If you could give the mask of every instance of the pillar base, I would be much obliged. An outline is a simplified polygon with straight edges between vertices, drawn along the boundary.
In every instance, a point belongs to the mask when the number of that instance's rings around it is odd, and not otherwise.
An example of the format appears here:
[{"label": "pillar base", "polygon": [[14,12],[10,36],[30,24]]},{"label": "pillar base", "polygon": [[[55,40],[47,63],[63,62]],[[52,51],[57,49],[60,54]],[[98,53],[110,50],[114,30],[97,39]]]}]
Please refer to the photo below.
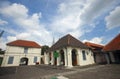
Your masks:
[{"label": "pillar base", "polygon": [[71,65],[70,66],[66,66],[66,68],[70,69],[70,68],[74,67]]}]

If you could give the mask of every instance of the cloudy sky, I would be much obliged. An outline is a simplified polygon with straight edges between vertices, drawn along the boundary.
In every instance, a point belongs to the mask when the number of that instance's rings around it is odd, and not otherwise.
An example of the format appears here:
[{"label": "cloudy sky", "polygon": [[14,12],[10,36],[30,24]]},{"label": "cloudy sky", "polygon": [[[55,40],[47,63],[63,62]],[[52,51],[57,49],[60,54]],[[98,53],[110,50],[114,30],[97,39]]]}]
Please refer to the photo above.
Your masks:
[{"label": "cloudy sky", "polygon": [[77,38],[83,42],[88,41],[95,43],[102,44],[106,44],[118,34],[120,33],[120,0],[0,0],[0,33],[3,29],[5,31],[3,35],[0,39],[0,48],[6,49],[5,48],[5,44],[8,42],[18,39],[22,39],[35,41],[41,45],[45,45],[45,44],[50,46],[52,43],[54,37],[56,42],[60,37],[61,37],[67,34],[70,34]]}]

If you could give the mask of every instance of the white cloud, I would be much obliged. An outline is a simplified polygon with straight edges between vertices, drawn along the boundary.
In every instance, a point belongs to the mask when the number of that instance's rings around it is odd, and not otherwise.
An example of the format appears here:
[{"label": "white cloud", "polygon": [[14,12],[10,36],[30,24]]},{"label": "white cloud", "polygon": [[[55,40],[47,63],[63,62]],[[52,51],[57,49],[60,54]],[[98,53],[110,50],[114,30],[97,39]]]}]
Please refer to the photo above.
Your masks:
[{"label": "white cloud", "polygon": [[83,31],[77,30],[72,30],[74,31],[70,32],[71,35],[77,38],[80,38],[78,37],[82,36],[83,33],[80,33]]},{"label": "white cloud", "polygon": [[15,36],[7,36],[7,42],[9,42],[13,41],[17,39]]},{"label": "white cloud", "polygon": [[26,39],[30,38],[31,34],[30,36],[30,33],[21,33],[17,35],[16,38],[19,39]]},{"label": "white cloud", "polygon": [[8,22],[1,19],[0,20],[0,25],[4,25],[9,23]]},{"label": "white cloud", "polygon": [[83,42],[89,42],[98,44],[102,44],[103,38],[101,37],[95,37],[90,40],[86,40],[88,39],[83,40]]},{"label": "white cloud", "polygon": [[51,30],[56,33],[65,34],[69,33],[75,36],[79,37],[81,34],[80,33],[82,32],[78,32],[79,30],[78,29],[81,23],[79,15],[81,14],[79,14],[81,10],[81,6],[83,6],[84,1],[83,0],[77,1],[78,0],[74,1],[70,0],[72,1],[67,1],[60,4],[59,4],[57,12],[57,15],[54,17],[53,17],[51,25]]},{"label": "white cloud", "polygon": [[109,29],[111,29],[116,27],[120,27],[120,6],[116,7],[113,11],[112,10],[108,16],[107,15],[105,19],[106,23],[106,27]]},{"label": "white cloud", "polygon": [[[64,34],[71,33],[77,36],[78,37],[82,36],[83,35],[87,32],[91,32],[96,26],[96,19],[103,15],[106,11],[107,12],[113,8],[113,4],[117,3],[116,2],[116,0],[68,0],[70,1],[66,0],[65,1],[60,4],[59,4],[57,12],[57,15],[53,16],[51,20],[52,20],[51,27],[52,31],[56,33]],[[79,31],[81,32],[78,32]]]},{"label": "white cloud", "polygon": [[0,39],[0,48],[3,50],[5,50],[6,44],[6,42],[4,38],[2,36]]},{"label": "white cloud", "polygon": [[5,6],[1,8],[0,9],[0,13],[4,14],[5,16],[15,18],[15,19],[18,18],[24,18],[28,16],[27,13],[28,13],[28,9],[23,5],[15,3],[14,4]]},{"label": "white cloud", "polygon": [[[12,33],[14,33],[14,36],[12,36],[8,37],[8,40],[17,39],[28,39],[36,41],[40,43],[41,44],[49,44],[49,46],[52,42],[52,35],[53,33],[55,37],[57,40],[59,36],[62,36],[69,33],[78,38],[86,33],[91,32],[96,26],[96,19],[100,17],[102,15],[104,15],[104,13],[109,11],[115,7],[114,5],[117,0],[62,0],[60,4],[58,6],[56,14],[52,15],[47,19],[49,19],[49,23],[46,24],[47,26],[46,25],[41,23],[41,20],[43,17],[41,12],[37,13],[29,14],[29,9],[25,6],[24,5],[15,3],[11,4],[7,4],[7,5],[0,8],[0,14],[4,15],[5,18],[9,18],[14,24],[15,22],[16,27],[13,28],[21,28],[18,30],[12,28],[10,29],[3,29],[6,31]],[[100,40],[96,38],[97,39],[93,38],[95,39],[91,39],[91,41],[95,41],[99,43],[101,42]],[[46,27],[48,28],[46,30],[45,26]],[[47,30],[48,29],[50,30]]]},{"label": "white cloud", "polygon": [[87,3],[85,4],[83,9],[82,10],[81,14],[80,15],[81,20],[82,18],[82,22],[83,20],[85,24],[88,23],[88,24],[93,21],[98,17],[104,13],[105,12],[109,11],[113,6],[112,6],[115,2],[115,0],[87,0]]},{"label": "white cloud", "polygon": [[[8,38],[7,39],[11,41],[13,39],[23,39],[32,40],[40,43],[41,44],[39,45],[44,44],[50,45],[52,42],[52,38],[51,33],[47,30],[46,30],[44,25],[40,22],[40,20],[42,17],[42,13],[34,13],[31,15],[29,15],[29,12],[28,7],[27,9],[24,5],[20,4],[14,3],[13,4],[6,6],[0,8],[0,14],[1,14],[9,18],[17,25],[19,26],[15,27],[15,28],[19,28],[17,27],[21,28],[19,32],[18,30],[17,33],[13,36],[8,36]],[[14,29],[15,32],[16,29]]]}]

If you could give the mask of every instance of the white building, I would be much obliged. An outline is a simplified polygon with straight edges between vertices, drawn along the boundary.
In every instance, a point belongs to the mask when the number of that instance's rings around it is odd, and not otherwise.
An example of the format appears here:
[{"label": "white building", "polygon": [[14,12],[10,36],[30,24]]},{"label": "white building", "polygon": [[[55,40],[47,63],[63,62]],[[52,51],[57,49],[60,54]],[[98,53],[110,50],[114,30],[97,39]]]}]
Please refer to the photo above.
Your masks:
[{"label": "white building", "polygon": [[40,63],[41,53],[41,46],[35,42],[31,41],[21,40],[17,40],[9,43],[7,43],[6,52],[5,52],[2,64],[2,66],[12,66],[27,65],[35,65],[36,63]]},{"label": "white building", "polygon": [[58,65],[63,65],[67,67],[79,66],[83,66],[91,64],[94,64],[93,52],[84,44],[69,34],[65,36],[58,40],[50,49],[50,53],[45,53],[45,57],[48,57],[46,58],[45,59],[45,63],[48,64],[55,65],[60,66]]}]

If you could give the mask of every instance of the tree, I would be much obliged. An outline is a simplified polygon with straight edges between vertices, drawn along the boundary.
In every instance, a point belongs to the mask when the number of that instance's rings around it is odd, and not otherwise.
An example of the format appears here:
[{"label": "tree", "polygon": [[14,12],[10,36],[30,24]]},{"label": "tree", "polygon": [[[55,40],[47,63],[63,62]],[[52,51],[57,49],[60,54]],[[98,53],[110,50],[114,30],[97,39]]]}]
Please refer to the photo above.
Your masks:
[{"label": "tree", "polygon": [[41,54],[42,55],[44,55],[44,52],[47,52],[49,50],[49,46],[45,45],[43,47],[42,45]]},{"label": "tree", "polygon": [[4,54],[6,52],[4,51],[3,51],[0,47],[0,54]]}]

